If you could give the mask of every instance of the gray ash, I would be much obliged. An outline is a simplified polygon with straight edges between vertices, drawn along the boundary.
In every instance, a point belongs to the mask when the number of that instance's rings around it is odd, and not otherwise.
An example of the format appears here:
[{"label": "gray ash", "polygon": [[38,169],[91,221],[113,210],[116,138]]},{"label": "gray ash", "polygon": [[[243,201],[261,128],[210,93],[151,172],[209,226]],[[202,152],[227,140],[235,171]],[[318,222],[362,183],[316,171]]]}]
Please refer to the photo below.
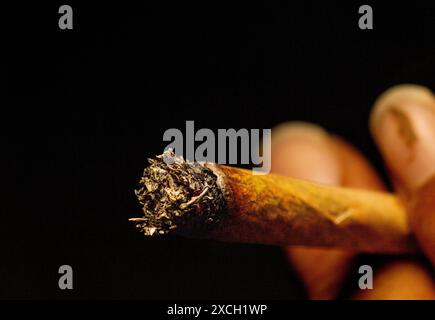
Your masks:
[{"label": "gray ash", "polygon": [[217,176],[210,169],[199,163],[186,161],[181,157],[174,154],[172,150],[168,150],[163,154],[158,156],[154,159],[148,159],[150,166],[144,169],[143,177],[140,179],[139,186],[135,193],[140,203],[143,207],[143,217],[129,219],[135,222],[137,227],[143,231],[145,235],[155,235],[173,233],[190,235],[200,233],[217,222],[225,208],[225,201],[223,193],[217,183]]}]

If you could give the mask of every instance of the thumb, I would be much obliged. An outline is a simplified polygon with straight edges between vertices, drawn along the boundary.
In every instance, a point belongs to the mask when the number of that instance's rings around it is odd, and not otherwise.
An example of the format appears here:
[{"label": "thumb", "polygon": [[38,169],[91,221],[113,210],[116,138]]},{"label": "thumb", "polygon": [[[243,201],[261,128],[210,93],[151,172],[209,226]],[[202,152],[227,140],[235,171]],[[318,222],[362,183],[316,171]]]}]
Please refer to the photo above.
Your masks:
[{"label": "thumb", "polygon": [[412,85],[401,85],[386,91],[376,102],[371,115],[370,124],[372,133],[390,172],[395,187],[407,206],[409,211],[411,224],[423,250],[435,266],[435,99],[431,91],[423,87]]}]

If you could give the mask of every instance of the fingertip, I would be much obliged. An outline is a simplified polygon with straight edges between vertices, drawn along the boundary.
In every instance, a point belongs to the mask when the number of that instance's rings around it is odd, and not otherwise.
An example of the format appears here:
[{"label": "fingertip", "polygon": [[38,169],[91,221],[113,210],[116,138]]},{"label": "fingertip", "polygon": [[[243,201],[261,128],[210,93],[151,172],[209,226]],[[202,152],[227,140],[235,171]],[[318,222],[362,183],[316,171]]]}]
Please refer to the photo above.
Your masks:
[{"label": "fingertip", "polygon": [[384,93],[376,102],[371,117],[371,130],[392,176],[396,189],[404,200],[410,214],[411,225],[422,248],[435,266],[435,122],[435,99],[431,91],[424,87],[407,85],[395,87]]},{"label": "fingertip", "polygon": [[382,118],[385,113],[388,112],[391,107],[400,104],[416,104],[414,103],[425,105],[433,103],[433,95],[432,91],[425,87],[413,84],[401,84],[392,87],[387,90],[378,97],[375,102],[369,117],[369,124],[371,132],[376,136],[376,133],[381,124]]},{"label": "fingertip", "polygon": [[370,118],[370,126],[372,134],[380,150],[398,188],[410,194],[435,174],[435,99],[430,89],[415,85],[399,85],[388,90],[378,98],[374,105]]},{"label": "fingertip", "polygon": [[340,168],[340,164],[335,154],[332,149],[332,144],[329,133],[320,127],[314,124],[302,122],[287,122],[272,129],[272,171],[276,173],[289,176],[300,179],[313,181],[326,184],[338,184],[341,176]]}]

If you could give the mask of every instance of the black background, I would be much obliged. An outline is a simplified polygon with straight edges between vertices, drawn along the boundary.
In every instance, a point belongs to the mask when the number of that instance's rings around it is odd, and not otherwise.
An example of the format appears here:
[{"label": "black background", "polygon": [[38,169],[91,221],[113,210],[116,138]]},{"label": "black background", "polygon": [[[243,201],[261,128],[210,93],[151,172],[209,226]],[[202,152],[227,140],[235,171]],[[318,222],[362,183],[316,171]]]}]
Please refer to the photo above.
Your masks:
[{"label": "black background", "polygon": [[[435,45],[435,5],[414,1],[405,4],[381,2],[311,1],[281,3],[270,1],[241,4],[212,1],[181,3],[108,3],[70,2],[74,11],[74,30],[59,30],[58,23],[60,2],[37,4],[22,3],[2,9],[3,51],[7,54],[1,63],[6,92],[0,119],[2,147],[1,212],[1,235],[0,298],[145,298],[149,299],[214,298],[305,298],[305,292],[279,249],[265,246],[237,245],[172,238],[146,239],[126,220],[141,213],[133,192],[148,157],[161,153],[166,144],[161,137],[168,127],[184,130],[185,120],[195,120],[196,128],[268,128],[287,120],[309,120],[345,137],[366,153],[380,171],[384,169],[367,128],[367,120],[373,100],[387,88],[398,83],[419,83],[434,89]],[[59,265],[70,264],[74,270],[74,291],[60,291],[57,286]],[[374,30],[360,30],[358,8],[364,4],[372,5],[374,12]]]}]

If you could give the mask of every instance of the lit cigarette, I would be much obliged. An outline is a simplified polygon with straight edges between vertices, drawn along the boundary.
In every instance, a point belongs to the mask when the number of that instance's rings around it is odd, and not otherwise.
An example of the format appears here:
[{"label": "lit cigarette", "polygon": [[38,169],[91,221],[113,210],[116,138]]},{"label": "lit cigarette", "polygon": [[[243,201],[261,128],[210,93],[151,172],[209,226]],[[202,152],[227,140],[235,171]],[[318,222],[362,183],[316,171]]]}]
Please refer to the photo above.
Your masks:
[{"label": "lit cigarette", "polygon": [[[150,166],[145,169],[136,194],[143,207],[143,217],[130,219],[147,235],[176,234],[190,237],[207,238],[225,241],[263,244],[332,247],[364,252],[401,253],[416,251],[416,246],[411,233],[405,209],[397,197],[393,194],[327,186],[270,174],[261,176],[253,175],[250,171],[211,163],[202,164],[187,162],[169,151],[155,159],[150,159]],[[168,165],[164,160],[164,156],[171,157],[174,163]]]}]

